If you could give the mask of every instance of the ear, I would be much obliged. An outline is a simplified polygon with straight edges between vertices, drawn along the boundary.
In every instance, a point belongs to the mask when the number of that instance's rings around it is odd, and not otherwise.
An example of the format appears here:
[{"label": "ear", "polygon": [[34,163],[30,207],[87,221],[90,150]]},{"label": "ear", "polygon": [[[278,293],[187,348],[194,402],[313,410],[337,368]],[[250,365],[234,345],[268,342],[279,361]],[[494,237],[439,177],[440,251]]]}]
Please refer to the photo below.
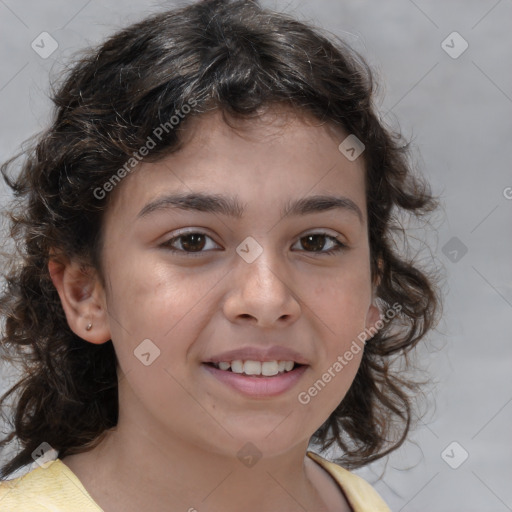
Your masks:
[{"label": "ear", "polygon": [[366,331],[370,330],[370,332],[374,332],[374,330],[378,330],[377,323],[381,319],[380,310],[374,299],[372,301],[369,307],[367,312],[365,325]]},{"label": "ear", "polygon": [[76,335],[89,342],[96,344],[101,344],[109,341],[111,337],[106,306],[105,293],[96,272],[91,267],[87,267],[75,261],[58,259],[51,256],[48,266],[49,272],[53,283],[58,293],[70,328]]},{"label": "ear", "polygon": [[378,265],[379,271],[379,275],[374,276],[373,282],[372,293],[372,301],[368,309],[366,317],[365,327],[367,331],[374,332],[379,329],[376,324],[381,320],[381,314],[380,309],[376,303],[377,293],[377,289],[381,281],[381,277],[380,272],[382,269],[382,262],[383,261],[379,260]]}]

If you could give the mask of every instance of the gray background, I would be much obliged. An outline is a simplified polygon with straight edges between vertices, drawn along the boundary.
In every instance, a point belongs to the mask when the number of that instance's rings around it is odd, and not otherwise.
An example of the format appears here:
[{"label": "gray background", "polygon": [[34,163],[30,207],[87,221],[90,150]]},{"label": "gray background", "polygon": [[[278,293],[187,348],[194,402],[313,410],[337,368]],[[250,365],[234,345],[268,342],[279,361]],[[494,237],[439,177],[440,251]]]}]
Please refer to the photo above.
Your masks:
[{"label": "gray background", "polygon": [[[325,28],[346,40],[364,55],[376,71],[382,87],[377,101],[383,117],[391,126],[400,126],[405,136],[413,139],[417,164],[428,177],[443,203],[442,215],[420,237],[428,239],[435,262],[445,268],[445,303],[443,320],[418,351],[418,362],[430,372],[429,401],[423,408],[428,410],[407,443],[387,458],[356,472],[371,482],[394,511],[475,511],[498,512],[512,510],[512,371],[512,346],[509,326],[512,310],[512,235],[511,230],[512,198],[512,142],[512,0],[426,1],[422,0],[358,1],[324,0],[312,2],[294,0],[263,3]],[[154,11],[179,2],[71,0],[0,0],[0,106],[1,118],[0,157],[2,161],[16,152],[22,141],[46,126],[49,118],[48,73],[58,73],[76,50],[101,41],[107,34]],[[49,58],[43,59],[31,49],[31,43],[42,31],[50,32],[60,46]],[[470,44],[458,58],[452,58],[440,45],[455,30]],[[447,42],[453,52],[462,47],[453,35]],[[11,373],[4,367],[2,392],[6,389]],[[3,203],[6,192],[1,189]]]}]

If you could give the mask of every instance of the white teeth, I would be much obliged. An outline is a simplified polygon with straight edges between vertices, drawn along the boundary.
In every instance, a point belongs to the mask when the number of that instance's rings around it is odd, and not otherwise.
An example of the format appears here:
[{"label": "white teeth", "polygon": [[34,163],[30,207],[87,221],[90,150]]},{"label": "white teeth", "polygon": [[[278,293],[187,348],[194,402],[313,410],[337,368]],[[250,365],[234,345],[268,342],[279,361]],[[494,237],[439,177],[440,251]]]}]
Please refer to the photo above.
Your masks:
[{"label": "white teeth", "polygon": [[261,373],[261,363],[258,361],[245,361],[243,367],[243,372],[248,375],[260,375]]},{"label": "white teeth", "polygon": [[233,373],[253,375],[273,376],[286,371],[291,371],[295,365],[294,361],[276,361],[278,360],[262,362],[253,360],[248,360],[244,361],[240,360],[235,360],[230,362],[228,361],[219,362],[216,366],[221,370],[227,371],[230,367]]},{"label": "white teeth", "polygon": [[[270,362],[265,362],[261,364],[261,371],[262,375],[267,376],[272,376],[278,374],[278,362],[276,361],[268,361]],[[293,364],[292,362],[292,366],[293,368]]]},{"label": "white teeth", "polygon": [[244,365],[243,361],[239,360],[235,360],[231,362],[231,368],[232,372],[237,373],[243,373],[243,369]]}]

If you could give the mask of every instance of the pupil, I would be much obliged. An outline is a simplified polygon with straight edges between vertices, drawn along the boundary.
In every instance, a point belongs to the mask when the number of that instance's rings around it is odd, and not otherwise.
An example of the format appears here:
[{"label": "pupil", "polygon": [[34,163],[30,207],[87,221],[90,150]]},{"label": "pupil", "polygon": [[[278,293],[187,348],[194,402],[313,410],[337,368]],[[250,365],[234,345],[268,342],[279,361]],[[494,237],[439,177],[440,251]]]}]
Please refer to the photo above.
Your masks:
[{"label": "pupil", "polygon": [[[193,252],[195,251],[199,251],[204,248],[205,242],[205,237],[200,234],[188,234],[183,236],[182,241],[182,246],[185,250],[189,250]],[[202,238],[202,243],[198,243],[198,239],[200,242]]]},{"label": "pupil", "polygon": [[[193,233],[193,234],[182,235],[182,247],[186,250],[193,252],[201,251],[205,245],[205,238],[202,234]],[[302,238],[307,242],[301,244],[305,248],[312,251],[321,251],[325,244],[325,235],[319,234],[313,234]]]},{"label": "pupil", "polygon": [[[324,241],[325,235],[317,234],[313,234],[315,235],[309,235],[303,238],[308,241],[304,244],[303,242],[303,247],[307,249],[309,244],[309,249],[311,249],[314,251],[320,251],[324,246]],[[316,243],[310,243],[312,240],[318,242]],[[319,240],[320,238],[321,242],[319,244]]]}]

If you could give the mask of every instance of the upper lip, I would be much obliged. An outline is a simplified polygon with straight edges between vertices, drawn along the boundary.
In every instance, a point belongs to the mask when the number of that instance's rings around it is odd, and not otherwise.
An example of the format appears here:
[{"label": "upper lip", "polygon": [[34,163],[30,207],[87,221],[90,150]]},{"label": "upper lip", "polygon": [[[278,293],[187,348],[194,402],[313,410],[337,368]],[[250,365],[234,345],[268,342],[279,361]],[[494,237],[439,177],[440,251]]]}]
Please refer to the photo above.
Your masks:
[{"label": "upper lip", "polygon": [[235,349],[213,356],[203,362],[208,363],[230,362],[236,360],[251,360],[264,362],[273,361],[293,361],[299,364],[309,365],[308,360],[295,350],[280,346],[273,346],[265,349],[260,347],[252,347],[248,346],[243,348]]}]

